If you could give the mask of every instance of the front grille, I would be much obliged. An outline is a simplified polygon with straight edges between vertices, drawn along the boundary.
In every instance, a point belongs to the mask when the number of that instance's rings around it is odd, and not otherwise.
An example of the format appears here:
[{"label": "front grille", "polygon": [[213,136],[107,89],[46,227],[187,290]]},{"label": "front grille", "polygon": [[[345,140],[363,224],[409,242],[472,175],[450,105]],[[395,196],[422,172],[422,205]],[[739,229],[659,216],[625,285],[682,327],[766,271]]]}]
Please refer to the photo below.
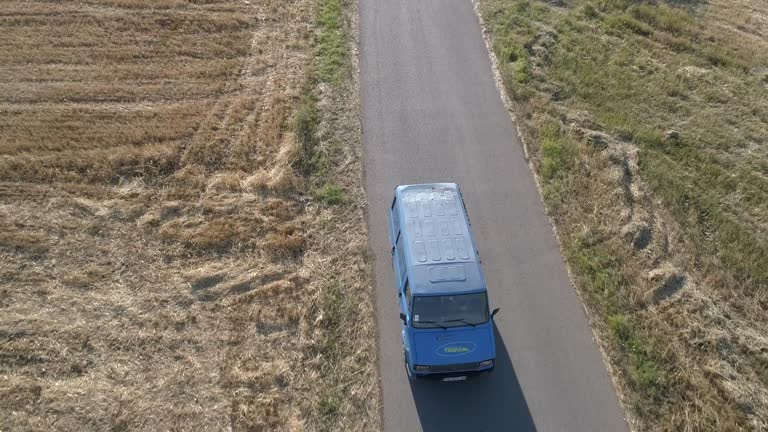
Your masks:
[{"label": "front grille", "polygon": [[431,366],[430,372],[447,373],[453,372],[468,371],[477,369],[479,366],[479,362],[474,362],[470,363],[456,364],[447,365],[443,365]]}]

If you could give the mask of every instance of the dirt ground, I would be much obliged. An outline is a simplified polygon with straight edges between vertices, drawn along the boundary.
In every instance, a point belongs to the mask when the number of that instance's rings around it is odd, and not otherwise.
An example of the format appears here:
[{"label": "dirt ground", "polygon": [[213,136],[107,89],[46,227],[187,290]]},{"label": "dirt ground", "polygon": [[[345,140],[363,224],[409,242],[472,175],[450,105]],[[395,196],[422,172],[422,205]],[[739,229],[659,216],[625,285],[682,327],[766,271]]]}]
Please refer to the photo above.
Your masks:
[{"label": "dirt ground", "polygon": [[[314,61],[318,0],[205,1],[159,0],[97,0],[72,2],[5,1],[0,12],[0,238],[0,430],[332,430],[368,430],[378,423],[373,332],[363,210],[358,134],[352,105],[340,95],[354,85],[351,66],[336,90],[321,93],[319,146],[333,146],[326,178],[343,178],[344,203],[331,205],[311,194],[312,181],[298,168],[302,154],[294,130],[294,114],[303,97],[320,84],[308,79]],[[359,328],[349,329],[327,319],[341,305],[358,320]],[[329,361],[328,344],[340,338],[356,343],[355,350],[342,349]],[[347,375],[345,380],[330,373],[328,364]],[[335,301],[339,296],[355,302],[352,306]],[[324,393],[330,375],[336,387]]]}]

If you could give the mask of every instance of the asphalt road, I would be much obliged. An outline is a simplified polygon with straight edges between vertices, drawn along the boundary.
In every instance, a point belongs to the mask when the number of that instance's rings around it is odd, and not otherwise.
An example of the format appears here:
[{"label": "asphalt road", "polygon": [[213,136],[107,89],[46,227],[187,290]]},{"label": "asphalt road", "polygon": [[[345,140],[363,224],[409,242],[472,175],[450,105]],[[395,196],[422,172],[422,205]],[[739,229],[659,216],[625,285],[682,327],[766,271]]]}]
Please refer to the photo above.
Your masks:
[{"label": "asphalt road", "polygon": [[[469,0],[360,0],[361,88],[366,177],[370,208],[371,245],[375,254],[376,294],[384,429],[388,431],[627,431],[627,425],[582,307],[568,279],[558,247],[513,126],[496,90],[479,23]],[[397,184],[455,181],[461,185],[488,282],[492,307],[502,308],[496,319],[498,359],[494,374],[463,383],[419,382],[409,386],[403,367],[399,317],[386,233],[386,210]]]}]

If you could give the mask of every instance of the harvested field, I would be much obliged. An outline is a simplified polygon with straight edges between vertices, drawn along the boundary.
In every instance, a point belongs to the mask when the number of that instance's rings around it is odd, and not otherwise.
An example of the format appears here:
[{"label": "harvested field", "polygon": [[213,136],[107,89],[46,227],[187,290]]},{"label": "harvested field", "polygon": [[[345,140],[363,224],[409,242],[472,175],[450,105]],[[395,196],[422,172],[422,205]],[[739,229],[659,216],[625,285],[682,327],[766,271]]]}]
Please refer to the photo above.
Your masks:
[{"label": "harvested field", "polygon": [[[353,114],[356,102],[345,95],[355,86],[349,54],[333,65],[334,82],[315,73],[326,25],[322,10],[328,0],[261,1],[106,0],[54,2],[41,1],[4,1],[0,16],[0,253],[0,430],[332,430],[369,430],[379,423],[373,330],[359,159],[359,131]],[[296,113],[308,99],[326,102],[313,110],[310,132],[312,160],[324,170],[305,170],[308,151]],[[338,8],[339,27],[333,30],[345,45],[353,28]],[[337,199],[328,200],[320,191],[331,186]]]},{"label": "harvested field", "polygon": [[548,209],[558,229],[576,283],[588,307],[636,429],[652,431],[766,430],[768,426],[768,181],[768,3],[739,0],[688,1],[580,0],[565,1],[479,0],[479,6],[504,84],[514,106]]}]

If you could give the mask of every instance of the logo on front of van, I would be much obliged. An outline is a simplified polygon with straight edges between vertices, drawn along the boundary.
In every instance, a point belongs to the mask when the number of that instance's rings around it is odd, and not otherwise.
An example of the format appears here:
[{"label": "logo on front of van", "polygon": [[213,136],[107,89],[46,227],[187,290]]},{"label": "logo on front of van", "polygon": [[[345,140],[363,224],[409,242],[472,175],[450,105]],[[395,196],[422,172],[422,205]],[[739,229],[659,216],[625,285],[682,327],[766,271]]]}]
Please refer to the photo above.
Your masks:
[{"label": "logo on front of van", "polygon": [[471,342],[452,342],[454,343],[445,344],[437,348],[435,353],[439,356],[459,356],[468,354],[476,350],[476,344]]}]

